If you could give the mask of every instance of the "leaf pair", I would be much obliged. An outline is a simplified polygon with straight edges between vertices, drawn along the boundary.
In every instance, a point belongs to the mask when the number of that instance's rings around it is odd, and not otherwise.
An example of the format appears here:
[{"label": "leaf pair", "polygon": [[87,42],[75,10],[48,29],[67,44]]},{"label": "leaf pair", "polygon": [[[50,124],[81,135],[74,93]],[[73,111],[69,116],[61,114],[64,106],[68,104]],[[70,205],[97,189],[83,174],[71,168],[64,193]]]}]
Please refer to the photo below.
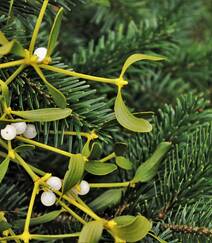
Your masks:
[{"label": "leaf pair", "polygon": [[[140,240],[144,238],[148,233],[151,229],[152,225],[150,221],[148,221],[145,217],[140,215],[135,217],[136,216],[125,215],[127,216],[123,216],[117,217],[112,220],[113,222],[112,226],[110,227],[110,231],[114,237],[116,237],[124,241],[131,242],[135,242]],[[79,240],[78,243],[98,243],[101,237],[104,227],[104,222],[101,220],[95,220],[97,221],[92,221],[84,225],[84,226],[80,234]]]},{"label": "leaf pair", "polygon": [[[122,86],[118,86],[118,93],[115,102],[114,111],[115,109],[115,115],[118,122],[124,127],[129,130],[136,132],[150,132],[152,129],[152,125],[146,120],[142,118],[138,118],[133,115],[128,109],[123,100],[121,90]],[[148,60],[155,61],[164,60],[164,58],[163,57],[159,57],[147,55],[139,54],[134,54],[129,57],[125,62],[122,69],[119,79],[119,81],[123,81],[123,77],[128,68],[134,63],[141,60]]]},{"label": "leaf pair", "polygon": [[5,36],[3,33],[3,32],[0,31],[0,57],[11,53],[12,54],[14,54],[21,57],[25,57],[25,51],[21,44],[16,40],[9,41]]}]

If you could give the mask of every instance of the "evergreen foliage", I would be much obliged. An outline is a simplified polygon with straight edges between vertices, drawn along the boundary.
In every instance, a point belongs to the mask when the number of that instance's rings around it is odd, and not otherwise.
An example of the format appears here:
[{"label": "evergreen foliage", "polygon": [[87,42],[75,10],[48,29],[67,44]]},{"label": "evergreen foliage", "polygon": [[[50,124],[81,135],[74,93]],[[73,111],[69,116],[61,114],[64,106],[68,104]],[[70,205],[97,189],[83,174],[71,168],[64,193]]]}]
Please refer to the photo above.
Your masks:
[{"label": "evergreen foliage", "polygon": [[[36,124],[38,134],[37,141],[76,153],[81,152],[86,140],[80,136],[68,137],[64,135],[64,131],[86,132],[94,129],[99,136],[98,141],[103,149],[102,157],[114,151],[114,144],[119,142],[128,144],[124,155],[133,163],[133,169],[128,171],[119,169],[112,173],[103,177],[88,174],[84,177],[90,182],[124,182],[132,179],[137,168],[152,155],[159,143],[166,141],[172,143],[171,148],[159,166],[157,174],[150,182],[137,184],[134,188],[128,187],[119,192],[116,202],[99,210],[98,215],[107,219],[123,215],[143,215],[152,221],[153,225],[152,231],[162,239],[170,243],[181,242],[191,242],[210,243],[212,238],[212,197],[212,168],[211,164],[212,152],[212,111],[211,107],[212,89],[212,54],[211,27],[212,19],[211,14],[212,6],[209,0],[192,1],[176,0],[160,0],[156,1],[142,0],[93,0],[89,1],[73,0],[52,0],[39,35],[39,46],[46,45],[52,22],[55,15],[54,8],[64,7],[65,12],[57,49],[53,55],[53,65],[58,67],[99,76],[112,77],[119,75],[125,59],[131,54],[139,52],[151,55],[155,54],[166,57],[167,61],[159,62],[141,61],[132,66],[126,74],[130,84],[124,91],[128,106],[133,107],[131,111],[141,117],[150,119],[154,130],[149,133],[133,133],[120,126],[115,119],[113,108],[115,91],[114,87],[85,80],[45,71],[46,78],[67,97],[68,106],[73,110],[73,118]],[[5,212],[9,222],[25,218],[33,185],[30,179],[20,166],[10,164],[10,169],[0,185],[0,210]],[[28,45],[42,1],[15,0],[9,17],[11,0],[0,0],[0,30],[4,32],[9,40],[16,39]],[[12,99],[12,110],[30,110],[53,106],[54,102],[45,85],[31,68],[26,68],[11,85]],[[24,152],[22,156],[34,166],[63,178],[67,168],[67,158],[38,149]],[[77,232],[81,230],[81,224],[65,212],[51,222],[31,227],[31,231],[43,234],[59,234]],[[92,206],[93,201],[108,189],[94,189],[82,199]],[[38,198],[34,209],[33,218],[52,210],[41,205]],[[16,68],[0,69],[0,79],[5,80],[14,72]],[[142,242],[158,242],[155,238],[149,234]],[[112,238],[105,236],[100,242],[113,242]],[[48,242],[70,242],[70,238]],[[8,57],[2,57],[1,63],[8,61]],[[81,215],[85,221],[89,219],[87,215]],[[58,206],[53,206],[54,210],[60,209]],[[5,150],[1,148],[1,153],[6,154]],[[16,233],[21,233],[19,228]]]}]

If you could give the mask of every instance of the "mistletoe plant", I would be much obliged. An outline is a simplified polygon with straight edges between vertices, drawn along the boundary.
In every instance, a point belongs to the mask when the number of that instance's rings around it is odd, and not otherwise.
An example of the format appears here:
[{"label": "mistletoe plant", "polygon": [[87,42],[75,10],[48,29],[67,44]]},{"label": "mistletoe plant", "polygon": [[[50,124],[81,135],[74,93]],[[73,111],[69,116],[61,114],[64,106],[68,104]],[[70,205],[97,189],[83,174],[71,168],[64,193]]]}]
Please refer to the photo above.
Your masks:
[{"label": "mistletoe plant", "polygon": [[[148,60],[157,61],[165,59],[161,57],[138,54],[131,55],[125,62],[122,68],[121,75],[117,78],[107,78],[88,75],[64,69],[51,65],[51,56],[56,45],[62,19],[63,7],[59,10],[54,21],[50,34],[47,48],[41,47],[35,49],[36,42],[41,23],[48,5],[48,0],[44,0],[42,7],[33,32],[30,44],[28,49],[24,49],[22,45],[16,40],[9,41],[1,31],[0,34],[0,56],[2,57],[6,55],[13,54],[21,59],[0,64],[0,69],[19,66],[6,81],[0,80],[1,94],[0,100],[1,110],[0,123],[6,125],[1,131],[0,147],[7,152],[0,151],[0,155],[5,158],[0,165],[0,182],[2,181],[8,169],[10,161],[21,166],[26,171],[33,181],[34,185],[25,221],[19,220],[9,224],[3,211],[0,215],[0,224],[3,234],[0,241],[4,242],[12,240],[16,242],[22,241],[26,243],[33,239],[38,241],[43,240],[50,240],[74,237],[79,237],[79,242],[95,243],[99,241],[102,236],[104,230],[114,238],[115,242],[134,242],[142,239],[148,234],[162,242],[151,230],[153,224],[148,219],[141,215],[134,216],[128,215],[119,216],[108,220],[100,217],[82,200],[80,196],[89,193],[89,190],[95,188],[117,188],[116,192],[121,198],[124,187],[134,187],[136,183],[144,183],[152,179],[155,175],[160,162],[168,151],[172,143],[166,142],[160,143],[151,157],[138,168],[134,176],[130,181],[105,183],[89,183],[83,179],[85,172],[96,175],[103,176],[112,172],[119,167],[125,170],[130,170],[133,163],[123,156],[124,145],[120,144],[114,148],[114,152],[100,159],[96,159],[96,152],[98,149],[98,143],[92,142],[99,137],[94,131],[86,132],[65,131],[64,134],[68,136],[75,136],[79,135],[87,139],[80,154],[74,154],[69,152],[34,140],[37,134],[34,124],[34,122],[45,122],[54,121],[66,118],[71,120],[72,109],[67,106],[66,98],[61,91],[48,82],[41,69],[98,82],[111,84],[117,86],[118,90],[114,108],[116,119],[123,127],[135,132],[150,132],[152,128],[151,124],[147,120],[135,117],[128,109],[124,103],[122,97],[122,88],[129,83],[123,78],[127,70],[134,62],[142,60]],[[37,109],[35,110],[12,110],[10,106],[11,100],[11,95],[9,86],[24,69],[29,66],[31,66],[46,86],[57,107]],[[63,180],[29,164],[21,155],[24,150],[39,148],[46,150],[65,156],[69,158],[69,164],[68,169],[65,174]],[[58,235],[45,235],[30,233],[30,224],[39,224],[53,220],[64,212],[71,214],[77,220],[82,224],[82,228],[81,232]],[[41,196],[41,203],[46,206],[51,206],[57,203],[62,208],[35,218],[32,217],[33,208],[36,196],[42,191]],[[110,204],[113,199],[108,198],[109,190],[93,201],[97,205],[102,202]],[[77,213],[70,208],[73,206],[89,216],[90,220],[86,221]],[[13,228],[16,224],[20,229],[23,225],[23,230],[22,234],[16,234]],[[116,164],[109,162],[115,158]]]}]

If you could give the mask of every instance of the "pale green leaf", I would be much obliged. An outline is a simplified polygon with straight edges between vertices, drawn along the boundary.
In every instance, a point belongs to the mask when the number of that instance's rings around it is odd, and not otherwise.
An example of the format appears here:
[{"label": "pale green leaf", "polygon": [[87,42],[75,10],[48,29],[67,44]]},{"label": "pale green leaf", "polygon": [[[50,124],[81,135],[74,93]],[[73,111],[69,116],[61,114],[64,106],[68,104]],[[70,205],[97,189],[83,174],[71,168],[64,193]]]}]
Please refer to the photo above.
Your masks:
[{"label": "pale green leaf", "polygon": [[18,146],[15,148],[15,151],[18,153],[34,150],[35,149],[35,145],[25,144],[23,144]]},{"label": "pale green leaf", "polygon": [[[30,219],[30,226],[43,224],[46,223],[47,223],[55,219],[61,214],[62,210],[57,210],[53,211],[49,213],[47,213],[43,215],[36,217]],[[25,219],[22,219],[14,221],[13,226],[16,228],[21,228],[23,227],[25,223]]]},{"label": "pale green leaf", "polygon": [[82,154],[73,154],[70,159],[68,169],[65,174],[63,185],[63,191],[64,193],[71,189],[74,186],[78,183],[79,183],[82,178],[84,171],[85,164],[85,160]]},{"label": "pale green leaf", "polygon": [[122,156],[117,156],[116,159],[116,164],[120,167],[126,170],[131,170],[132,168],[132,162],[126,158]]},{"label": "pale green leaf", "polygon": [[135,217],[133,216],[126,215],[124,216],[119,216],[121,217],[114,218],[114,220],[117,224],[114,226],[113,227],[111,231],[118,237],[121,239],[125,240],[128,242],[135,242],[140,240],[144,238],[148,233],[151,229],[152,225],[150,221],[143,216],[140,215]]},{"label": "pale green leaf", "polygon": [[89,205],[93,210],[98,211],[103,210],[110,207],[114,206],[120,202],[123,194],[125,190],[126,189],[111,189],[106,191],[92,201]]},{"label": "pale green leaf", "polygon": [[92,142],[91,149],[89,157],[90,160],[99,158],[101,156],[102,152],[102,145],[100,143],[96,142],[94,142],[93,144]]},{"label": "pale green leaf", "polygon": [[12,111],[11,113],[15,115],[23,118],[28,120],[35,121],[45,122],[50,121],[54,121],[58,120],[63,119],[71,115],[72,110],[69,108],[62,109],[60,108],[44,108],[42,109],[33,110],[25,111]]},{"label": "pale green leaf", "polygon": [[47,81],[44,75],[38,66],[39,65],[33,65],[34,68],[37,73],[42,80],[45,84],[47,86],[48,90],[55,102],[57,106],[61,108],[65,108],[67,104],[66,99],[62,92],[61,92],[51,84]]},{"label": "pale green leaf", "polygon": [[48,44],[47,50],[48,48],[47,55],[49,56],[51,55],[56,45],[58,36],[59,34],[62,18],[63,10],[63,9],[64,8],[60,8],[60,9],[57,14],[54,21],[50,34]]},{"label": "pale green leaf", "polygon": [[96,221],[92,221],[84,225],[84,226],[80,234],[79,240],[78,243],[98,243],[101,237],[103,229],[103,222],[100,220]]},{"label": "pale green leaf", "polygon": [[171,143],[169,142],[161,142],[158,146],[155,151],[150,158],[138,167],[135,175],[133,179],[132,178],[132,182],[136,182],[135,183],[139,181],[142,182],[146,182],[152,179],[156,174],[160,163],[166,154],[169,150],[171,146]]},{"label": "pale green leaf", "polygon": [[8,169],[9,164],[10,160],[9,157],[7,157],[1,162],[0,167],[0,183],[1,183]]},{"label": "pale green leaf", "polygon": [[125,62],[122,68],[122,70],[120,76],[122,78],[126,71],[129,67],[130,66],[134,63],[138,61],[144,60],[157,61],[163,60],[166,58],[162,57],[154,56],[150,55],[140,54],[134,54],[130,56],[129,56]]},{"label": "pale green leaf", "polygon": [[125,128],[135,132],[150,132],[152,129],[152,125],[146,120],[142,118],[138,118],[132,115],[124,103],[123,99],[122,98],[121,89],[118,90],[117,98],[116,98],[114,110],[115,110],[115,115],[118,122]]},{"label": "pale green leaf", "polygon": [[87,162],[85,166],[85,170],[90,173],[96,175],[106,175],[110,173],[111,173],[117,169],[117,166],[114,164],[108,163],[104,163],[92,161],[88,162]]},{"label": "pale green leaf", "polygon": [[87,140],[83,147],[82,151],[82,155],[86,156],[84,157],[89,157],[91,151],[90,148],[90,144],[91,140],[89,139],[87,139]]}]

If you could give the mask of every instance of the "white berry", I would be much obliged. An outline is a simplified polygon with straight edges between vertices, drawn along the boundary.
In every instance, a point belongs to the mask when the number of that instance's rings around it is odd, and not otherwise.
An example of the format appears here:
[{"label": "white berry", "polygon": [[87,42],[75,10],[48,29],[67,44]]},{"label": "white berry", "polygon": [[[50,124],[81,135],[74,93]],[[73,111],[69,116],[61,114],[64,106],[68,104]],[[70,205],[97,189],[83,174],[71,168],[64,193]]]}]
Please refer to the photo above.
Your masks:
[{"label": "white berry", "polygon": [[34,55],[36,55],[38,58],[37,62],[38,60],[38,62],[42,62],[45,58],[47,54],[47,49],[44,47],[40,47],[36,49],[35,48]]},{"label": "white berry", "polygon": [[43,205],[49,207],[47,206],[51,206],[54,205],[56,201],[56,197],[54,193],[51,191],[45,191],[47,192],[43,192],[41,195],[41,201]]},{"label": "white berry", "polygon": [[5,125],[7,126],[3,129],[1,129],[1,135],[3,139],[7,140],[11,140],[15,138],[16,136],[16,131],[15,127],[14,127],[11,125]]},{"label": "white berry", "polygon": [[23,134],[25,137],[30,139],[35,138],[37,134],[36,130],[35,125],[31,124],[28,124],[24,133]]},{"label": "white berry", "polygon": [[14,123],[10,124],[16,129],[16,134],[19,135],[24,133],[26,129],[27,126],[25,122],[16,122],[18,123]]},{"label": "white berry", "polygon": [[90,186],[88,182],[84,180],[82,180],[79,186],[80,186],[80,189],[78,193],[80,195],[86,195],[90,190]]},{"label": "white berry", "polygon": [[56,190],[60,190],[62,186],[62,180],[59,178],[55,176],[53,176],[49,178],[46,182],[52,189]]}]

